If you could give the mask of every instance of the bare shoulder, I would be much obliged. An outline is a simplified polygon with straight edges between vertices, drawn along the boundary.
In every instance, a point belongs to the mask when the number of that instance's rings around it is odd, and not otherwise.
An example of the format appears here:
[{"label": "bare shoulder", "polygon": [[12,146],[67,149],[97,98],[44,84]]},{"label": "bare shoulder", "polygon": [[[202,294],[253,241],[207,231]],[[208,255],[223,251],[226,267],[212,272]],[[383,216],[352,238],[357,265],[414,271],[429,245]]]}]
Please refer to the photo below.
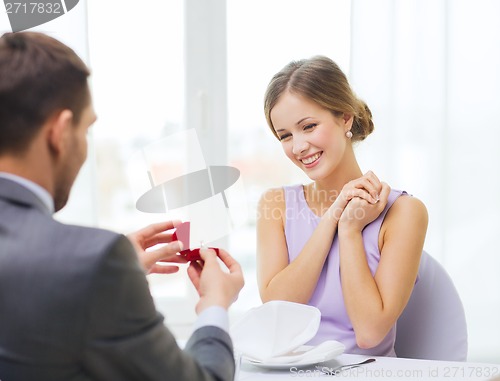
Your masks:
[{"label": "bare shoulder", "polygon": [[387,221],[396,220],[398,224],[400,222],[406,221],[409,219],[416,221],[425,222],[427,225],[428,217],[427,208],[423,202],[417,198],[409,195],[403,195],[398,197],[387,213],[386,219]]},{"label": "bare shoulder", "polygon": [[392,237],[399,239],[403,238],[410,239],[416,238],[416,236],[420,237],[418,241],[425,239],[428,223],[428,215],[426,206],[422,201],[415,197],[408,195],[403,195],[398,197],[387,213],[381,228],[379,245],[382,247],[384,242],[388,239]]},{"label": "bare shoulder", "polygon": [[272,207],[275,208],[280,208],[280,210],[285,210],[285,195],[284,190],[281,186],[280,188],[271,188],[264,192],[260,198],[259,203],[259,209]]}]

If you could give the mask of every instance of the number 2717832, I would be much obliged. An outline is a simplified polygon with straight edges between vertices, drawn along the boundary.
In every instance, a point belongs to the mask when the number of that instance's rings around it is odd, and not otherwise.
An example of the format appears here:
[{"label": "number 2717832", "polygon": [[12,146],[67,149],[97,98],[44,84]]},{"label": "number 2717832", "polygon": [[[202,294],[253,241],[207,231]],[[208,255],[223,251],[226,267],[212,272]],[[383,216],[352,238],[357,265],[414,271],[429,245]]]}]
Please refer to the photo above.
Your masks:
[{"label": "number 2717832", "polygon": [[27,3],[15,2],[6,2],[5,5],[7,14],[60,14],[64,13],[60,2],[49,3],[41,2],[31,2]]}]

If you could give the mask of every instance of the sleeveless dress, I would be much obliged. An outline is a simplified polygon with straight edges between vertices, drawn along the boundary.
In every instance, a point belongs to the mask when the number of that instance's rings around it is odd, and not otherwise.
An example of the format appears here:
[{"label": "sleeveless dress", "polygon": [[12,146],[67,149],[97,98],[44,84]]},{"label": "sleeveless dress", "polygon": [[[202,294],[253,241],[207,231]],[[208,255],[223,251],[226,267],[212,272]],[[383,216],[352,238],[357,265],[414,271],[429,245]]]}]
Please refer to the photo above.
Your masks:
[{"label": "sleeveless dress", "polygon": [[[362,349],[357,346],[354,331],[345,307],[341,285],[339,257],[339,243],[338,236],[336,233],[331,247],[313,294],[308,304],[317,307],[321,312],[321,321],[319,329],[316,335],[308,344],[315,345],[327,340],[336,340],[342,342],[346,348],[345,353],[385,356],[396,356],[394,348],[396,329],[394,325],[380,344],[370,349]],[[319,223],[320,218],[312,212],[305,199],[303,185],[284,186],[286,209],[285,235],[288,249],[289,263],[297,257]],[[381,226],[387,212],[397,198],[407,192],[391,190],[386,208],[379,217],[365,227],[362,233],[364,246],[368,264],[372,274],[375,274],[381,255],[378,246],[378,239]]]}]

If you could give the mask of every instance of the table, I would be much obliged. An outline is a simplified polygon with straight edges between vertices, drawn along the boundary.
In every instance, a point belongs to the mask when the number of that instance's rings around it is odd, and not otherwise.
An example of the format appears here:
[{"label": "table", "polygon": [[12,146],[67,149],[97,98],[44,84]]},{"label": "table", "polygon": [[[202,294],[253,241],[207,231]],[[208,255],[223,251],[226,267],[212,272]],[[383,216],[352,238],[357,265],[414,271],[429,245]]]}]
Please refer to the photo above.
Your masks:
[{"label": "table", "polygon": [[379,380],[406,380],[419,381],[430,380],[434,381],[443,380],[489,380],[500,375],[500,364],[495,364],[460,362],[422,360],[371,356],[377,361],[359,367],[344,371],[336,376],[325,375],[320,368],[330,368],[340,365],[360,362],[370,357],[358,355],[342,354],[334,360],[300,369],[292,366],[288,369],[274,370],[263,369],[255,366],[243,360],[237,374],[236,381],[291,380],[307,380],[319,378],[328,378],[337,380],[346,379]]}]

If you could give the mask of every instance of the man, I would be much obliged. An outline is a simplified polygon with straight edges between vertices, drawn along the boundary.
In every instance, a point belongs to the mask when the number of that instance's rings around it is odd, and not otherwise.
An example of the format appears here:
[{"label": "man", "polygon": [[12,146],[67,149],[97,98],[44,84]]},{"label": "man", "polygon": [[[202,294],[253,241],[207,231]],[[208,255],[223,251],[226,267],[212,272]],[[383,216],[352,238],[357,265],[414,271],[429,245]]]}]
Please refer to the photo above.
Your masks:
[{"label": "man", "polygon": [[[198,321],[184,351],[179,349],[173,336],[164,326],[162,316],[155,311],[144,271],[173,272],[176,266],[157,267],[156,261],[182,262],[176,254],[181,248],[180,242],[170,242],[173,222],[155,224],[130,236],[132,243],[124,236],[102,230],[61,224],[51,216],[65,205],[73,183],[87,155],[86,132],[96,119],[87,80],[89,73],[87,67],[71,49],[43,33],[5,33],[0,39],[0,381],[33,380],[118,380],[232,380],[234,376],[234,360],[231,340],[227,332],[227,309],[244,286],[240,265],[222,249],[219,256],[230,272],[222,271],[212,250],[201,251],[204,264],[192,263],[188,269],[188,275],[201,297],[197,305]],[[157,243],[165,243],[161,249],[145,251]]]}]

